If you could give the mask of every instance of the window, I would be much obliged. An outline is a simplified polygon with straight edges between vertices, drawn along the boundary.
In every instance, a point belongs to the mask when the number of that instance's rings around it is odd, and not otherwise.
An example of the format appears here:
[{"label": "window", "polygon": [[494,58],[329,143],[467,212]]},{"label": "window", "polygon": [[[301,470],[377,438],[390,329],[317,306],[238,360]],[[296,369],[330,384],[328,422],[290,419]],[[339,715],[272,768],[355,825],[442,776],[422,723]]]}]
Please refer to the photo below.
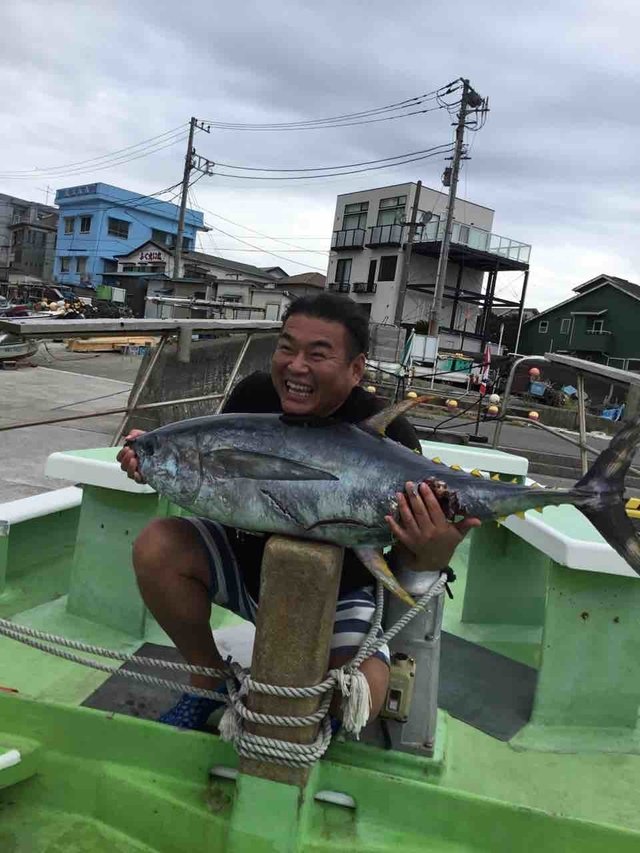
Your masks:
[{"label": "window", "polygon": [[590,331],[597,333],[603,332],[604,321],[601,319],[593,319],[592,322]]},{"label": "window", "polygon": [[70,270],[70,257],[64,256],[60,256],[60,273],[68,273]]},{"label": "window", "polygon": [[82,274],[86,273],[87,265],[87,257],[80,256],[76,258],[76,271],[78,274]]},{"label": "window", "polygon": [[362,229],[366,228],[368,207],[369,203],[367,202],[354,203],[345,205],[342,226],[343,230],[351,230],[359,228]]},{"label": "window", "polygon": [[64,232],[66,235],[73,234],[74,232],[75,217],[64,217]]},{"label": "window", "polygon": [[378,277],[378,281],[393,281],[395,277],[397,264],[397,258],[396,254],[391,256],[382,256],[380,260]]},{"label": "window", "polygon": [[[348,293],[352,262],[352,258],[344,258],[339,260],[338,261],[336,267],[336,275],[335,282],[344,286],[346,285],[346,290]],[[341,287],[342,291],[345,288]]]},{"label": "window", "polygon": [[171,247],[174,245],[175,239],[175,235],[171,233],[158,229],[152,229],[151,240],[161,245],[165,245]]},{"label": "window", "polygon": [[376,225],[389,225],[400,224],[404,221],[404,217],[407,195],[403,196],[393,197],[380,200],[378,216]]},{"label": "window", "polygon": [[561,321],[560,334],[569,334],[571,325],[571,318],[563,318]]},{"label": "window", "polygon": [[375,259],[370,261],[368,275],[367,280],[367,284],[370,285],[374,284],[375,280],[377,262]]},{"label": "window", "polygon": [[538,330],[540,334],[546,334],[548,331],[549,322],[545,320],[546,321],[540,321],[539,324]]},{"label": "window", "polygon": [[82,216],[80,219],[80,233],[83,234],[89,233],[91,229],[92,216]]},{"label": "window", "polygon": [[110,217],[108,219],[108,235],[124,239],[128,239],[129,231],[130,222],[123,220]]},{"label": "window", "polygon": [[123,264],[122,272],[133,272],[137,269],[136,268],[135,264]]}]

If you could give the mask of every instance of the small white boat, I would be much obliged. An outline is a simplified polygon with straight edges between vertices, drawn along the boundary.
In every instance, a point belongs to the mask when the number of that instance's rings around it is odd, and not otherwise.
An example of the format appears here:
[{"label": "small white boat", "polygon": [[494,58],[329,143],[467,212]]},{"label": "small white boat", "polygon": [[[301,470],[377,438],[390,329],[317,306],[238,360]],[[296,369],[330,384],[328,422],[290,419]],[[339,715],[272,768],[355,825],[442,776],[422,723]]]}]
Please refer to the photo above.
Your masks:
[{"label": "small white boat", "polygon": [[37,351],[40,343],[38,340],[22,338],[18,336],[6,333],[0,333],[0,362],[17,360],[34,355]]}]

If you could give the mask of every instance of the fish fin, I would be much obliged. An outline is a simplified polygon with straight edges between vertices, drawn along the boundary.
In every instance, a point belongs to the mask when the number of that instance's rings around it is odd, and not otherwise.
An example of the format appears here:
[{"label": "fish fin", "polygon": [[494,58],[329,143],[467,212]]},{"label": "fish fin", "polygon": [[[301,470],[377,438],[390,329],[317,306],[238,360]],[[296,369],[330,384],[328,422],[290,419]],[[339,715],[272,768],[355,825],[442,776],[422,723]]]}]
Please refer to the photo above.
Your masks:
[{"label": "fish fin", "polygon": [[525,519],[525,512],[523,511],[519,511],[513,514],[515,515],[519,518],[521,519]]},{"label": "fish fin", "polygon": [[498,481],[500,481],[500,474],[498,473],[494,473],[496,474],[491,475],[491,480]]},{"label": "fish fin", "polygon": [[516,477],[515,477],[511,480],[511,484],[517,484],[519,483],[519,479]]},{"label": "fish fin", "polygon": [[432,396],[422,396],[415,398],[411,398],[404,400],[385,408],[381,411],[373,415],[360,423],[359,426],[368,431],[384,436],[387,428],[396,418],[404,414],[412,408],[435,398]]},{"label": "fish fin", "polygon": [[506,521],[506,517],[504,516],[500,516],[495,519],[498,526],[500,526]]},{"label": "fish fin", "polygon": [[574,504],[583,513],[606,540],[628,563],[636,573],[640,575],[640,540],[631,521],[625,512],[624,493],[624,480],[632,461],[635,450],[640,440],[640,416],[625,425],[612,439],[609,445],[597,458],[589,470],[576,484],[572,493],[578,498]]},{"label": "fish fin", "polygon": [[442,464],[442,461],[440,457],[435,457],[431,459],[431,463],[432,462],[436,464]]},{"label": "fish fin", "polygon": [[463,470],[461,466],[457,464],[452,464],[451,466],[450,464],[450,469],[456,471],[461,471]]},{"label": "fish fin", "polygon": [[478,469],[476,468],[470,471],[471,476],[478,477],[483,477],[483,476],[482,472]]},{"label": "fish fin", "polygon": [[365,547],[360,547],[353,549],[360,560],[376,579],[380,581],[388,590],[399,598],[406,604],[413,606],[416,602],[400,585],[381,552],[373,548]]},{"label": "fish fin", "polygon": [[534,510],[539,513],[543,513],[543,507],[535,507]]},{"label": "fish fin", "polygon": [[205,473],[208,469],[216,476],[226,479],[232,479],[241,478],[259,480],[281,480],[285,481],[318,480],[338,480],[339,478],[324,470],[282,457],[252,451],[248,451],[232,448],[222,448],[202,455],[202,466]]}]

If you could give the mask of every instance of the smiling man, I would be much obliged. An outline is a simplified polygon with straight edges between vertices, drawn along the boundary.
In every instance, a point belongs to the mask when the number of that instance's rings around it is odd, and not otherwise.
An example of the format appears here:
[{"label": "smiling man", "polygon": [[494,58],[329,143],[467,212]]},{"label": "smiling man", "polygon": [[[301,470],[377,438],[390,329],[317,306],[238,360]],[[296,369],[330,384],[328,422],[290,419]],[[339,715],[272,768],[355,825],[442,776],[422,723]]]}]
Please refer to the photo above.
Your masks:
[{"label": "smiling man", "polygon": [[[145,603],[189,663],[211,668],[223,664],[209,625],[212,601],[253,622],[259,605],[260,570],[266,537],[225,527],[205,518],[165,518],[152,521],[134,543],[133,560],[138,584]],[[357,424],[381,409],[383,404],[359,385],[364,373],[368,343],[368,321],[356,303],[347,298],[325,294],[295,300],[286,311],[269,373],[254,373],[235,386],[224,412],[279,413],[302,418],[330,417]],[[396,539],[390,563],[417,571],[433,571],[445,567],[468,529],[480,523],[474,518],[454,524],[448,523],[430,489],[424,483],[417,490],[408,482],[406,494],[398,494],[399,519],[386,519]],[[346,550],[329,665],[335,668],[351,660],[369,630],[375,610],[370,574],[352,551]],[[185,693],[175,707],[162,716],[159,721],[185,728],[202,728],[217,703]],[[389,673],[389,650],[384,648],[360,666],[370,685],[372,701],[371,718],[377,715],[385,699]],[[419,452],[421,448],[414,430],[405,418],[398,418],[386,429],[389,438]],[[117,456],[128,476],[141,481],[134,450],[125,446]],[[192,675],[192,685],[209,689],[220,688],[213,678]]]}]

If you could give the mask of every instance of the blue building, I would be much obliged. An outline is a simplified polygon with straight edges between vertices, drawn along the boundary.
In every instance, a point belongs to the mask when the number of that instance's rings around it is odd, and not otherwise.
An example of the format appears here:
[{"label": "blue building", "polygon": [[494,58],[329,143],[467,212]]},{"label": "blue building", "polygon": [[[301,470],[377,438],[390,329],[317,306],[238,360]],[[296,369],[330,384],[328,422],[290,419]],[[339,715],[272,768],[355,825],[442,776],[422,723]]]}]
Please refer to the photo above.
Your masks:
[{"label": "blue building", "polygon": [[[121,256],[149,240],[171,249],[175,246],[179,209],[177,205],[103,183],[93,183],[84,185],[59,189],[54,200],[60,209],[54,277],[60,284],[96,286],[102,282],[102,274],[117,271],[117,256]],[[202,213],[187,209],[185,218],[183,248],[191,251],[194,247],[197,230],[205,230]]]}]

